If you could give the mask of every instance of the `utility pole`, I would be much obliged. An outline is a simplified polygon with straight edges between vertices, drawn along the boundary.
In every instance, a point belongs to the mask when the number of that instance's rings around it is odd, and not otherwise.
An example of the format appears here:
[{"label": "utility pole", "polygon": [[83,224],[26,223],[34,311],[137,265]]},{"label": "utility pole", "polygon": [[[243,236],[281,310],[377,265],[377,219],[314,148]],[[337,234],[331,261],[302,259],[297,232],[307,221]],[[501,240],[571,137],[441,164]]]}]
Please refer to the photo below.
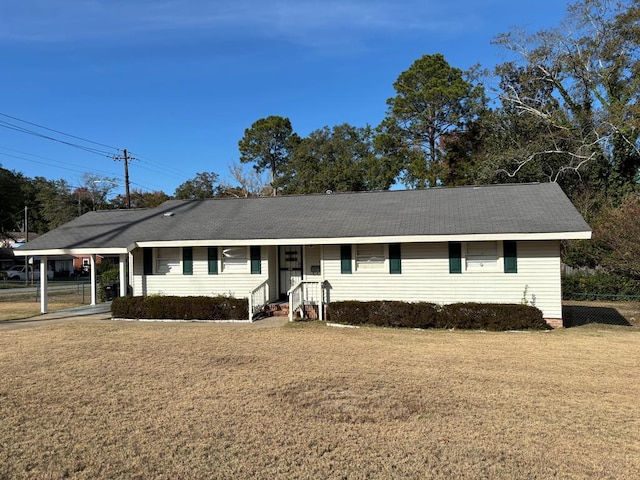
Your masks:
[{"label": "utility pole", "polygon": [[129,209],[131,208],[130,193],[130,185],[128,167],[128,161],[134,159],[131,157],[129,157],[126,149],[124,149],[122,156],[118,155],[113,157],[115,161],[116,160],[121,160],[124,162],[125,182],[125,196],[126,208]]}]

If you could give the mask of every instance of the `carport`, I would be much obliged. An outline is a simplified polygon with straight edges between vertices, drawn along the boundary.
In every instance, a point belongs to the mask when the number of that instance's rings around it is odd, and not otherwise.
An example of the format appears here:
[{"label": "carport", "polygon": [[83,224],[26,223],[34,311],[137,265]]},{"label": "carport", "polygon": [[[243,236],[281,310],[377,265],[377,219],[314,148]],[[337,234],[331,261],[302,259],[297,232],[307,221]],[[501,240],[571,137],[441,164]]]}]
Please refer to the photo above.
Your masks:
[{"label": "carport", "polygon": [[127,210],[91,211],[13,250],[16,256],[29,257],[38,256],[42,259],[40,264],[41,312],[48,313],[48,289],[46,271],[48,260],[70,256],[87,256],[90,260],[91,305],[97,305],[97,285],[96,260],[98,256],[117,257],[119,262],[119,282],[120,292],[127,292],[131,274],[130,267],[133,263],[130,251],[136,240],[144,239],[144,221],[151,216],[157,215],[156,210],[133,209]]},{"label": "carport", "polygon": [[108,249],[108,252],[103,251],[97,252],[87,252],[86,249],[76,250],[41,250],[21,251],[17,248],[14,255],[27,257],[36,256],[40,256],[40,282],[39,284],[41,293],[40,297],[41,305],[40,310],[42,314],[48,313],[48,287],[47,268],[48,260],[61,256],[76,255],[88,255],[90,259],[90,305],[97,305],[97,283],[96,258],[100,255],[113,255],[117,254],[119,259],[119,292],[127,292],[128,278],[127,272],[128,258],[128,254],[112,250],[121,250],[119,249]]}]

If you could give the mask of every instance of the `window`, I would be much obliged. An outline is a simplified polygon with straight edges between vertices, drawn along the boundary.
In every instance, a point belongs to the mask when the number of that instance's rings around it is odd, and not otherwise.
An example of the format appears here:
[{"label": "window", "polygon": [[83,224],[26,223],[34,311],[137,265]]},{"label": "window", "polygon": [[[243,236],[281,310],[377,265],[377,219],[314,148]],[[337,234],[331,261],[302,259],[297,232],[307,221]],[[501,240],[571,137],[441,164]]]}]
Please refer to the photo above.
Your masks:
[{"label": "window", "polygon": [[247,247],[229,247],[227,248],[223,248],[222,253],[222,267],[224,272],[233,273],[240,273],[238,272],[246,273],[247,269]]},{"label": "window", "polygon": [[153,275],[153,248],[143,248],[143,275]]},{"label": "window", "polygon": [[462,244],[459,242],[449,242],[449,270],[451,274],[458,274],[462,273]]},{"label": "window", "polygon": [[[466,242],[464,245],[464,272],[477,272],[484,271],[499,272],[499,257],[498,242],[492,241],[480,241],[476,242]],[[504,273],[517,273],[517,241],[503,241],[502,250]],[[461,242],[449,242],[449,267],[450,273],[463,273],[463,250]]]},{"label": "window", "polygon": [[466,246],[466,271],[493,270],[497,269],[498,256],[497,251],[497,242],[490,241],[486,242],[468,242]]},{"label": "window", "polygon": [[517,273],[517,241],[503,241],[504,259],[504,273]]},{"label": "window", "polygon": [[261,250],[260,246],[250,246],[251,268],[251,274],[261,274]]},{"label": "window", "polygon": [[157,263],[156,274],[162,274],[179,273],[180,263],[180,248],[157,248]]},{"label": "window", "polygon": [[382,270],[384,267],[384,244],[364,244],[356,246],[356,270],[360,271],[363,270]]},{"label": "window", "polygon": [[352,253],[351,245],[341,245],[341,274],[352,274],[352,262],[351,257]]},{"label": "window", "polygon": [[208,247],[208,274],[213,275],[218,274],[218,247]]},{"label": "window", "polygon": [[401,263],[401,244],[389,244],[389,274],[402,274]]},{"label": "window", "polygon": [[193,275],[193,247],[183,247],[183,264],[182,262],[183,270],[183,275]]}]

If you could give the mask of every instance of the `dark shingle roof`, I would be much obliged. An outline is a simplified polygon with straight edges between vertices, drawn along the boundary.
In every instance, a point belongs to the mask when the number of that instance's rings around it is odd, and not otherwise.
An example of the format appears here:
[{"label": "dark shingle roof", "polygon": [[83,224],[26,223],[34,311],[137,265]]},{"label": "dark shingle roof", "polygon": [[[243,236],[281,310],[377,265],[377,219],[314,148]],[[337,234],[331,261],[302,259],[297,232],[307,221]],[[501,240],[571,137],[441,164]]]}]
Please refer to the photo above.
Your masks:
[{"label": "dark shingle roof", "polygon": [[331,238],[366,237],[446,236],[451,235],[589,232],[588,226],[557,184],[515,184],[474,187],[440,188],[421,190],[366,192],[324,195],[284,196],[241,199],[218,199],[185,201],[171,200],[154,209],[90,212],[44,235],[25,246],[23,250],[126,247],[138,241],[308,239],[326,239],[328,244]]}]

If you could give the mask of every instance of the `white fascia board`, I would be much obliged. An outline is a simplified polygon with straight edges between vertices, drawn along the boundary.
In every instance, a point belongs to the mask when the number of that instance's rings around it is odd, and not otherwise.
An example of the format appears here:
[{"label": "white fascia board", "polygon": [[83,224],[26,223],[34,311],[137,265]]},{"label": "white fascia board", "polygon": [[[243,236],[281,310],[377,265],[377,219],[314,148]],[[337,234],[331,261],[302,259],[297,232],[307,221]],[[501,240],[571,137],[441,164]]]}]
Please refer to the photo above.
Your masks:
[{"label": "white fascia board", "polygon": [[115,247],[109,247],[105,248],[83,248],[61,249],[52,249],[30,250],[14,249],[14,256],[47,256],[70,255],[90,255],[94,254],[99,255],[108,255],[127,254],[127,248]]},{"label": "white fascia board", "polygon": [[185,246],[196,247],[221,246],[229,247],[234,246],[245,246],[258,245],[267,246],[290,245],[320,245],[353,244],[398,243],[437,243],[453,241],[485,241],[518,240],[524,241],[537,240],[591,239],[591,231],[581,231],[579,232],[525,233],[491,234],[428,235],[402,236],[337,237],[333,238],[293,238],[233,240],[229,239],[195,240],[155,241],[136,242],[128,247],[129,251],[139,248],[181,247]]}]

